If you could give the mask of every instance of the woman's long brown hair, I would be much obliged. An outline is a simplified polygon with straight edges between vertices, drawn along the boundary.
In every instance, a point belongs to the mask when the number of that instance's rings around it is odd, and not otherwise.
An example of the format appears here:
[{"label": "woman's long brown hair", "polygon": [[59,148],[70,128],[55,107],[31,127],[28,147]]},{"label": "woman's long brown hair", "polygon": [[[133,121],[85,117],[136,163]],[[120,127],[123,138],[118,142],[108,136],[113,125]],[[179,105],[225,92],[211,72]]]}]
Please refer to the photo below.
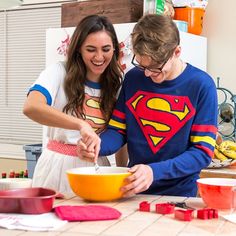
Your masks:
[{"label": "woman's long brown hair", "polygon": [[112,40],[114,49],[115,49],[112,59],[110,63],[101,76],[100,84],[101,86],[100,107],[105,119],[107,125],[112,113],[116,99],[117,94],[122,82],[122,71],[120,67],[118,62],[119,54],[119,45],[117,37],[114,28],[112,24],[106,17],[102,16],[95,15],[91,15],[84,18],[77,26],[74,32],[68,49],[68,53],[66,65],[66,75],[64,87],[68,102],[64,108],[63,111],[67,113],[69,112],[73,115],[85,119],[85,114],[83,108],[83,103],[85,96],[85,91],[84,93],[86,78],[86,67],[82,58],[79,52],[82,44],[86,39],[89,34],[100,31],[105,30],[110,36]]}]

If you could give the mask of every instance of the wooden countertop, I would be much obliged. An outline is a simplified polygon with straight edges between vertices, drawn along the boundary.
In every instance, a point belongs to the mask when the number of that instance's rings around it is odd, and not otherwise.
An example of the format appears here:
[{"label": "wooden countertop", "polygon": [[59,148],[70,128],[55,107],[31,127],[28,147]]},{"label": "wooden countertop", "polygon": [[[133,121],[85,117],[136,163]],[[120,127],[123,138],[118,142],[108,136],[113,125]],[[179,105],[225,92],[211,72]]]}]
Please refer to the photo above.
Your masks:
[{"label": "wooden countertop", "polygon": [[[235,235],[236,229],[236,225],[230,222],[225,220],[221,217],[217,219],[203,220],[196,218],[196,211],[194,211],[195,216],[192,221],[181,221],[174,218],[174,214],[167,215],[163,215],[155,213],[155,204],[171,201],[186,201],[188,205],[197,209],[205,207],[201,198],[191,198],[166,196],[148,195],[138,195],[129,199],[124,199],[114,202],[99,203],[99,204],[113,207],[120,211],[122,214],[121,218],[117,220],[81,222],[71,222],[56,231],[44,232],[36,232],[0,229],[0,236],[40,236],[44,235],[49,236],[55,236],[59,235],[68,236],[92,236],[96,235],[109,236],[155,236],[159,235],[170,236],[188,236],[194,235],[201,236],[224,235],[231,236]],[[56,200],[54,205],[82,205],[89,204],[77,197],[72,197],[74,198],[66,199]],[[140,202],[147,201],[151,203],[151,212],[141,212],[138,210]],[[229,214],[229,211],[219,211],[219,215]]]},{"label": "wooden countertop", "polygon": [[225,168],[209,169],[211,168],[207,169],[203,169],[201,172],[200,177],[203,178],[213,178],[211,177],[220,178],[232,178],[236,179],[236,167],[235,165],[233,166],[225,167]]}]

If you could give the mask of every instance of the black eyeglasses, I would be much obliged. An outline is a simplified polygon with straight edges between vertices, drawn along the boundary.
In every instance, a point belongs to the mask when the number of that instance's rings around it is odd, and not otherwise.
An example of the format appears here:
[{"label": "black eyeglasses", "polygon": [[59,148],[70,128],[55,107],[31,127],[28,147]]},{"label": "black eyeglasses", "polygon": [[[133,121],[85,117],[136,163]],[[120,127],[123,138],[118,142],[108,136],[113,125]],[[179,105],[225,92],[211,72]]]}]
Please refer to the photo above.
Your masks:
[{"label": "black eyeglasses", "polygon": [[136,63],[135,58],[135,54],[132,59],[131,64],[138,68],[139,69],[143,71],[147,70],[158,75],[158,74],[162,73],[162,71],[165,65],[168,61],[170,58],[170,57],[163,63],[161,67],[157,68],[153,68],[145,67],[141,65],[138,63]]}]

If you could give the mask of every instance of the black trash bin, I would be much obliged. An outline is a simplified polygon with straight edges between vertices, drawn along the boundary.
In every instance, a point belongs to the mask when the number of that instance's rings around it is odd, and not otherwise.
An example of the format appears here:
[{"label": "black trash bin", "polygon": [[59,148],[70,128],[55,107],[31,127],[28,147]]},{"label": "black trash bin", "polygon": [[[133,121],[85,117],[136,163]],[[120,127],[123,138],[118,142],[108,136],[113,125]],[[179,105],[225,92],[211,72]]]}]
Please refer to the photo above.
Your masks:
[{"label": "black trash bin", "polygon": [[42,144],[32,144],[28,145],[24,145],[23,148],[25,151],[26,159],[27,161],[28,177],[31,178],[33,177],[34,170],[38,159],[40,156],[42,152]]}]

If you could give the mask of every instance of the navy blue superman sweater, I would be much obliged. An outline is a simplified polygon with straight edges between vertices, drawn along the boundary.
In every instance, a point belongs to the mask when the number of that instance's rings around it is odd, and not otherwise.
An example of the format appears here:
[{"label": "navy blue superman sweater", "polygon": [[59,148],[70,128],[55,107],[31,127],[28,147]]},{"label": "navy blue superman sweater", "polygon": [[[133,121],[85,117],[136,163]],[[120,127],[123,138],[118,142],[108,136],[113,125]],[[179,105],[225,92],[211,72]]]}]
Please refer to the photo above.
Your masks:
[{"label": "navy blue superman sweater", "polygon": [[127,142],[129,157],[129,167],[133,166],[137,164],[147,164],[153,169],[154,180],[150,188],[145,193],[165,195],[186,196],[196,196],[197,190],[196,179],[198,179],[201,170],[209,165],[213,156],[217,126],[217,97],[216,88],[213,80],[208,74],[189,64],[188,63],[186,68],[181,75],[171,81],[165,81],[160,84],[154,83],[150,78],[146,77],[143,72],[136,68],[131,69],[126,75],[115,109],[110,120],[108,129],[100,136],[102,141],[100,155],[109,155],[115,152],[123,145]]}]

